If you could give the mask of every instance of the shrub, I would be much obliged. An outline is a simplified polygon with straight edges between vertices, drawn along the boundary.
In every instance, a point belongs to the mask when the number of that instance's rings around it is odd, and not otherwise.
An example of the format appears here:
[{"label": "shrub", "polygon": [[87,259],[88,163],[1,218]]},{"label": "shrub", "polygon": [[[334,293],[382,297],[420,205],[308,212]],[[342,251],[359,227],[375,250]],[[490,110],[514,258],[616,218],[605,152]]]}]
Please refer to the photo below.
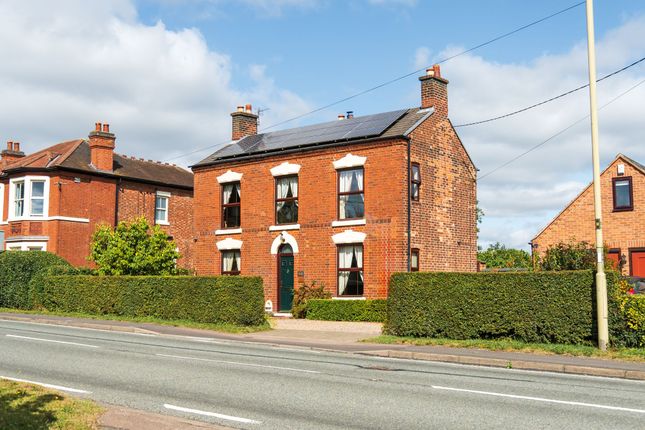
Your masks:
[{"label": "shrub", "polygon": [[623,278],[609,289],[608,293],[609,297],[609,317],[610,339],[615,346],[641,347],[645,346],[645,295],[635,295],[628,293],[633,287]]},{"label": "shrub", "polygon": [[385,322],[387,314],[387,300],[381,300],[319,300],[314,299],[307,302],[307,307],[306,318],[314,320],[350,321]]},{"label": "shrub", "polygon": [[596,251],[594,247],[587,242],[571,243],[565,243],[561,242],[548,248],[540,261],[540,266],[542,270],[551,271],[574,270],[595,270],[596,264]]},{"label": "shrub", "polygon": [[42,306],[51,311],[79,312],[100,315],[115,315],[133,317],[143,317],[148,316],[168,320],[184,320],[208,323],[228,323],[242,325],[260,325],[265,321],[264,312],[264,297],[262,279],[258,277],[240,277],[236,276],[202,277],[169,276],[163,277],[138,276],[50,276],[46,278],[41,297]]},{"label": "shrub", "polygon": [[327,299],[331,297],[331,293],[325,290],[324,283],[316,287],[316,281],[312,281],[311,285],[304,284],[295,290],[293,298],[292,309],[291,313],[294,318],[306,318],[307,310],[307,302],[312,299]]},{"label": "shrub", "polygon": [[[445,337],[454,339],[493,338],[510,338],[528,342],[583,344],[591,344],[596,340],[594,274],[590,271],[568,271],[564,272],[484,273],[428,273],[396,274],[392,276],[389,290],[387,332],[394,335],[409,336]],[[607,281],[613,288],[617,278],[610,274]]]},{"label": "shrub", "polygon": [[53,266],[63,266],[71,269],[71,265],[62,258],[52,253],[41,251],[30,251],[26,252],[12,251],[10,252],[4,252],[0,254],[0,306],[9,308],[30,309],[33,305],[33,297],[30,291],[30,285],[33,279],[40,271]]},{"label": "shrub", "polygon": [[176,262],[180,257],[175,245],[167,234],[157,225],[151,227],[146,219],[142,217],[132,222],[119,222],[115,229],[107,225],[98,226],[92,238],[90,259],[97,264],[97,272],[101,275],[137,275],[160,276],[177,274]]},{"label": "shrub", "polygon": [[506,246],[498,242],[489,246],[485,251],[478,252],[478,260],[486,264],[487,268],[495,269],[508,268],[526,268],[528,269],[532,267],[531,255],[527,252],[523,250],[510,248],[506,248]]}]

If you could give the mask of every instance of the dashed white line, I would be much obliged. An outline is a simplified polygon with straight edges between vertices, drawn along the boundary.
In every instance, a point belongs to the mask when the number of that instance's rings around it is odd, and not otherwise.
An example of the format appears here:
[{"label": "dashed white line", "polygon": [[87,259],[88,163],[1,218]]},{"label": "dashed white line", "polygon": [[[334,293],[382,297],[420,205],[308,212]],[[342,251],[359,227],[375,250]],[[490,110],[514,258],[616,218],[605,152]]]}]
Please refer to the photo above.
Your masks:
[{"label": "dashed white line", "polygon": [[536,397],[509,394],[493,392],[457,388],[441,386],[434,386],[433,384],[432,388],[439,390],[444,390],[469,393],[483,395],[533,401],[551,403],[586,407],[619,411],[645,414],[645,410],[614,406],[589,403],[582,402],[568,401],[552,399]]},{"label": "dashed white line", "polygon": [[73,342],[63,341],[48,339],[31,337],[25,336],[6,334],[7,337],[21,339],[37,341],[54,343],[65,344],[84,347],[93,348],[99,348],[99,346],[87,344]]},{"label": "dashed white line", "polygon": [[25,383],[36,385],[61,391],[76,393],[81,394],[91,394],[91,392],[89,391],[67,387],[39,382],[21,379],[4,376],[0,375],[0,379],[4,379],[16,382]]},{"label": "dashed white line", "polygon": [[156,354],[156,356],[171,358],[209,362],[238,365],[243,366],[266,368],[307,373],[317,374],[322,373],[318,371],[301,369],[285,367],[266,365],[247,363],[230,361],[210,359],[193,357],[173,355],[163,354]]},{"label": "dashed white line", "polygon": [[164,407],[168,409],[186,413],[194,414],[211,417],[219,418],[225,420],[233,421],[242,423],[253,424],[261,424],[261,421],[254,420],[245,418],[226,415],[212,412],[204,411],[182,407],[168,404],[164,404]]}]

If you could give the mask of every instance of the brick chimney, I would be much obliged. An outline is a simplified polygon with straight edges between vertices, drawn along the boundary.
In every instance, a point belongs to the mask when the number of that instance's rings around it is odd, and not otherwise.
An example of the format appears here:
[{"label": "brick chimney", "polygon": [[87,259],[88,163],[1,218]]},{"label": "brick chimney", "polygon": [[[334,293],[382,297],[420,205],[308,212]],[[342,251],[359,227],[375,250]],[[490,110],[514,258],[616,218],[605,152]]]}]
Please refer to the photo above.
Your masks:
[{"label": "brick chimney", "polygon": [[238,140],[246,136],[257,134],[258,122],[258,115],[253,114],[251,104],[247,104],[246,106],[238,106],[235,112],[231,113],[232,121],[232,140]]},{"label": "brick chimney", "polygon": [[448,115],[448,99],[447,90],[448,80],[441,77],[440,66],[435,64],[433,67],[426,70],[426,75],[419,77],[421,84],[421,109],[432,107],[435,107],[435,112],[445,119]]},{"label": "brick chimney", "polygon": [[104,171],[113,171],[113,156],[115,145],[115,135],[109,131],[109,124],[95,123],[95,129],[89,133],[89,143],[91,155],[91,163],[96,169]]},{"label": "brick chimney", "polygon": [[7,141],[7,149],[0,151],[0,163],[2,168],[26,156],[20,149],[20,142]]}]

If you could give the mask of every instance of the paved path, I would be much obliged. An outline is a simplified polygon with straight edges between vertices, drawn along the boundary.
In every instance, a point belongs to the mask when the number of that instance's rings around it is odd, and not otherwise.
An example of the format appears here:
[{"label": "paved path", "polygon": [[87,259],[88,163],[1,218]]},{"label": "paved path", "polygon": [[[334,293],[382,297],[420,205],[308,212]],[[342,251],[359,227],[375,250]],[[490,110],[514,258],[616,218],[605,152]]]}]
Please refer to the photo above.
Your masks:
[{"label": "paved path", "polygon": [[244,429],[480,429],[521,428],[596,429],[642,429],[645,421],[645,382],[616,379],[503,369],[376,357],[287,346],[280,347],[221,338],[202,338],[108,331],[0,320],[0,375],[54,385],[104,403]]}]

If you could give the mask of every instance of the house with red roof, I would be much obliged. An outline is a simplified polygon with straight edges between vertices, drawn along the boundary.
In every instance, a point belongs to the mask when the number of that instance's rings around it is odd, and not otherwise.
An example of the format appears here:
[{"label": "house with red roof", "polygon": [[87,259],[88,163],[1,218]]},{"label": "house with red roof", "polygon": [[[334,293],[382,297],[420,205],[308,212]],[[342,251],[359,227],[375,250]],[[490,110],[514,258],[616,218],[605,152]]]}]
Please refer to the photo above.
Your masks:
[{"label": "house with red roof", "polygon": [[178,263],[184,267],[191,267],[193,177],[192,173],[178,166],[130,157],[115,153],[116,134],[111,133],[108,124],[97,123],[86,139],[67,140],[26,156],[18,142],[8,142],[7,147],[0,154],[0,248],[9,251],[43,250],[57,254],[76,266],[88,265],[91,237],[98,224],[116,225],[118,222],[144,216],[152,223],[161,226],[173,239],[183,257]]}]

